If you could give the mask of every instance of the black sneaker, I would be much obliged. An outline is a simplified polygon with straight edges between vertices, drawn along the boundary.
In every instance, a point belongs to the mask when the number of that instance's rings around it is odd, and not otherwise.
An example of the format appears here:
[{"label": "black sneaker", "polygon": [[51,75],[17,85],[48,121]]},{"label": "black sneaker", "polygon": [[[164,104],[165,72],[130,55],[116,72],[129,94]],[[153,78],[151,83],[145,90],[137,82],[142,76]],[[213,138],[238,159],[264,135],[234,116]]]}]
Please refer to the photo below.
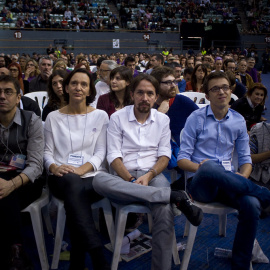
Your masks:
[{"label": "black sneaker", "polygon": [[178,191],[172,191],[171,200],[171,202],[175,203],[176,207],[184,214],[190,223],[194,226],[199,226],[203,218],[203,213],[201,209],[195,205],[194,205],[185,191],[180,190]]}]

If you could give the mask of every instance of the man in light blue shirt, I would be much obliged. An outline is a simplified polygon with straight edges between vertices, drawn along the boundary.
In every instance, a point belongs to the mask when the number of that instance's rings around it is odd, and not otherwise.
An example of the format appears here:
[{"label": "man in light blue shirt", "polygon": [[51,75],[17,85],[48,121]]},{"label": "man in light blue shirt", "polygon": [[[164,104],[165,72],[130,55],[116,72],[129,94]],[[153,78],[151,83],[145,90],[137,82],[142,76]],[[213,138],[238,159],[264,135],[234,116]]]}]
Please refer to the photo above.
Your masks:
[{"label": "man in light blue shirt", "polygon": [[[232,265],[233,270],[245,269],[248,270],[250,266],[253,244],[256,234],[261,209],[265,209],[269,207],[270,203],[270,191],[251,182],[248,178],[252,170],[249,146],[249,140],[244,119],[240,114],[229,108],[229,104],[231,97],[231,91],[228,76],[223,72],[213,72],[207,77],[203,87],[207,98],[211,103],[207,106],[192,113],[187,120],[184,129],[178,159],[178,166],[182,169],[188,171],[188,190],[195,200],[206,203],[216,201],[221,202],[238,210],[239,212],[239,221],[233,246]],[[232,156],[235,151],[238,155],[238,161],[239,171],[232,165]]]}]

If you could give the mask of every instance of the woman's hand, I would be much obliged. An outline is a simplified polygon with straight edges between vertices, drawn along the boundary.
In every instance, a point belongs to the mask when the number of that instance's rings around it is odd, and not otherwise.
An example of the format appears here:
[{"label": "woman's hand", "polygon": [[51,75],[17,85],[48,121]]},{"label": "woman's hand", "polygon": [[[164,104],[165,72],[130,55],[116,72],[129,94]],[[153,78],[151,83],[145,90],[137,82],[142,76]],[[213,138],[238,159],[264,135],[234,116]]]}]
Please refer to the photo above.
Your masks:
[{"label": "woman's hand", "polygon": [[83,169],[80,167],[75,167],[71,166],[73,169],[73,173],[78,175],[81,176],[85,174]]},{"label": "woman's hand", "polygon": [[74,173],[74,167],[70,165],[64,165],[56,166],[56,165],[49,169],[51,170],[50,171],[56,176],[61,177],[66,174],[69,173]]},{"label": "woman's hand", "polygon": [[27,80],[30,76],[31,73],[35,71],[35,67],[30,67],[26,69],[25,74],[25,78],[23,79]]}]

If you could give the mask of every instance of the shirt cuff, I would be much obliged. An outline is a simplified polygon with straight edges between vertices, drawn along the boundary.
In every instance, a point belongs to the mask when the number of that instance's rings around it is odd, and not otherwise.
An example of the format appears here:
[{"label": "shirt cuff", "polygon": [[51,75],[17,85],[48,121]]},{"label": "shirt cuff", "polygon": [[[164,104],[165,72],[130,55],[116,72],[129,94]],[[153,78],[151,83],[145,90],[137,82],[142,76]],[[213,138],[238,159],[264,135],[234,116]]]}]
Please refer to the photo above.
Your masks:
[{"label": "shirt cuff", "polygon": [[122,152],[115,152],[107,155],[107,160],[109,164],[110,166],[111,164],[116,158],[120,158],[122,159],[123,157],[121,153]]},{"label": "shirt cuff", "polygon": [[159,147],[158,152],[158,157],[165,156],[167,156],[170,160],[171,156],[171,149],[167,147]]}]

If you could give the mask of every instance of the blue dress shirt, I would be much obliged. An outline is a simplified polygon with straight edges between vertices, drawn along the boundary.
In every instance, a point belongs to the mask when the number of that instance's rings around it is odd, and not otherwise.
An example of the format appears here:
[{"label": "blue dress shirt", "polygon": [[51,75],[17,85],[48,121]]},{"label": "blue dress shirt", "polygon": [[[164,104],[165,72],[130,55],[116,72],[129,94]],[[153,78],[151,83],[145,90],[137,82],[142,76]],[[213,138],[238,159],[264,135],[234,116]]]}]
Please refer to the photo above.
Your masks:
[{"label": "blue dress shirt", "polygon": [[[217,120],[214,115],[210,105],[206,106],[193,112],[188,118],[185,125],[180,146],[180,150],[178,156],[178,160],[185,159],[191,160],[193,162],[198,164],[205,159],[213,160],[220,164],[224,161],[232,161],[232,154],[235,148],[238,155],[238,161],[239,167],[247,163],[251,163],[249,144],[249,137],[247,133],[246,124],[244,119],[240,114],[230,108],[225,117],[221,120]],[[189,173],[188,178],[193,176],[195,173]]]}]

